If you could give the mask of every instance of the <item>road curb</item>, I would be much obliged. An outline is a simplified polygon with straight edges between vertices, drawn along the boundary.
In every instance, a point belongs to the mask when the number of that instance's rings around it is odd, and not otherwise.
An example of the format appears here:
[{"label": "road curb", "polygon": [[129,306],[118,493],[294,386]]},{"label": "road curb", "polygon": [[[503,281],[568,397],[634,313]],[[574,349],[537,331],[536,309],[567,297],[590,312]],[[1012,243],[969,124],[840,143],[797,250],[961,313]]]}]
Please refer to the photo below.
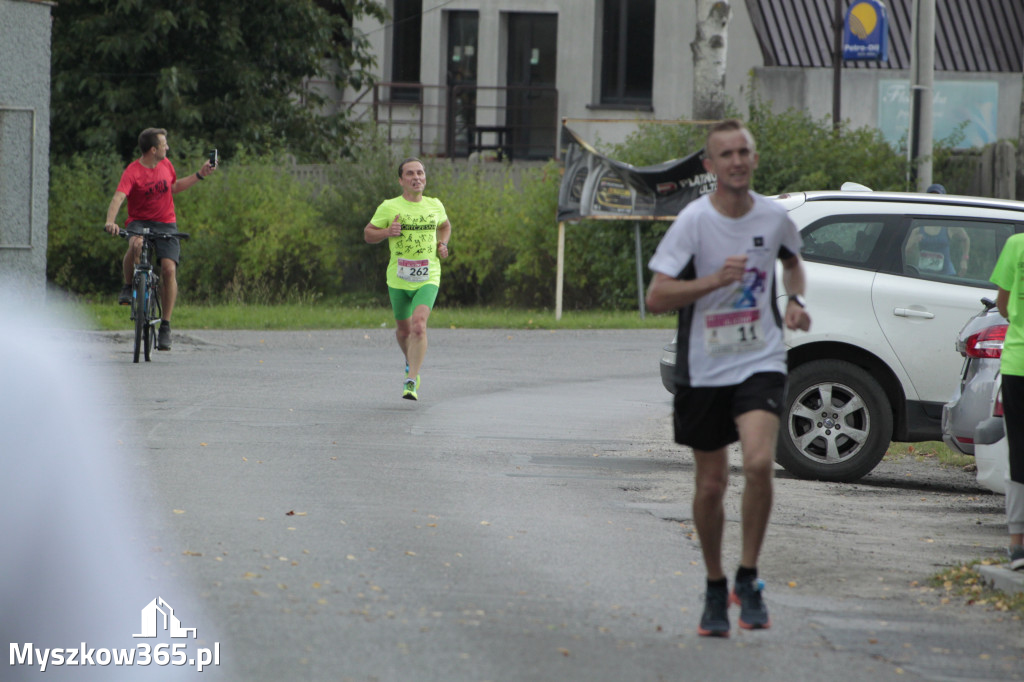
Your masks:
[{"label": "road curb", "polygon": [[1024,593],[1024,571],[1014,571],[1010,570],[1004,566],[979,566],[979,572],[982,576],[993,588],[1010,594],[1019,593]]}]

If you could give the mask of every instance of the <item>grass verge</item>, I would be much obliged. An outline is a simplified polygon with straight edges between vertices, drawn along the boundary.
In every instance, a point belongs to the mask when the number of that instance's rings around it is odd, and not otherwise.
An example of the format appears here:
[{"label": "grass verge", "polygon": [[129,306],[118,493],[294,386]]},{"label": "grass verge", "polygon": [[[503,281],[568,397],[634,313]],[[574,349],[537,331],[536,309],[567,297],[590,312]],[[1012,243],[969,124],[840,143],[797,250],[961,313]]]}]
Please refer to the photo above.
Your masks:
[{"label": "grass verge", "polygon": [[998,611],[1012,613],[1015,620],[1024,620],[1024,593],[1009,594],[990,588],[978,569],[979,565],[987,566],[1005,563],[1005,560],[987,559],[979,559],[970,563],[950,568],[932,577],[929,582],[931,586],[944,591],[946,595],[943,599],[943,603],[949,603],[953,597],[963,598],[968,605],[986,606]]},{"label": "grass verge", "polygon": [[[173,323],[176,329],[225,329],[270,330],[349,329],[386,327],[395,325],[391,309],[383,303],[354,304],[337,301],[318,301],[313,303],[300,303],[267,305],[249,304],[222,304],[214,305],[181,303],[174,308]],[[442,306],[432,311],[429,325],[434,328],[523,329],[675,329],[676,317],[669,315],[640,315],[639,311],[565,311],[559,320],[553,310],[532,310],[481,308],[446,308]],[[65,313],[79,320],[78,324],[88,329],[106,331],[128,330],[130,326],[128,308],[106,301],[100,302],[84,300],[57,303]],[[666,343],[671,337],[670,331],[666,336]]]},{"label": "grass verge", "polygon": [[971,467],[975,465],[974,457],[962,454],[951,449],[942,442],[929,441],[917,443],[891,443],[885,456],[887,460],[900,459],[906,457],[913,457],[916,461],[925,462],[930,461],[938,463],[940,466],[960,468]]}]

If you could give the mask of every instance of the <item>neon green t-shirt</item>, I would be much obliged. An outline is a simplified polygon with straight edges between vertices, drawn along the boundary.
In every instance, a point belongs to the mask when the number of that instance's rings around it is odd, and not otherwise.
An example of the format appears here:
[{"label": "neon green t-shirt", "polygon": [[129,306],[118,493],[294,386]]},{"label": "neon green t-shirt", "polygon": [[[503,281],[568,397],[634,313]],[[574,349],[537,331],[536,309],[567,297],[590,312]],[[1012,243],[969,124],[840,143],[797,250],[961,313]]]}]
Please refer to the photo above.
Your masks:
[{"label": "neon green t-shirt", "polygon": [[1004,245],[990,279],[994,284],[1010,293],[1007,305],[1010,323],[1007,332],[1001,357],[1000,369],[1003,374],[1018,376],[1024,376],[1024,234],[1018,234],[1010,237]]},{"label": "neon green t-shirt", "polygon": [[370,222],[376,227],[386,230],[397,214],[403,231],[400,237],[388,239],[390,256],[387,272],[387,286],[398,289],[415,290],[426,284],[440,285],[441,267],[437,251],[436,229],[447,221],[447,215],[439,199],[423,196],[420,202],[411,202],[400,196],[385,201],[379,206]]}]

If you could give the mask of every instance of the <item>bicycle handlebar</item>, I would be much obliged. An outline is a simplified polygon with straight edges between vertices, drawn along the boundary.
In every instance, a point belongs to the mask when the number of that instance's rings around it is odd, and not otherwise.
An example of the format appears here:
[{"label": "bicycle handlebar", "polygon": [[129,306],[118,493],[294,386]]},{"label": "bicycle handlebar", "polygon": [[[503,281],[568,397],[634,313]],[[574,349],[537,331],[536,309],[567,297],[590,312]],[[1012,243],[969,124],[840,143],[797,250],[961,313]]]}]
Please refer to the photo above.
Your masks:
[{"label": "bicycle handlebar", "polygon": [[119,231],[118,236],[126,239],[134,236],[138,236],[147,239],[162,239],[177,238],[185,241],[191,237],[188,233],[178,232],[162,233],[164,232],[153,232],[144,227],[145,231],[130,230],[122,227]]}]

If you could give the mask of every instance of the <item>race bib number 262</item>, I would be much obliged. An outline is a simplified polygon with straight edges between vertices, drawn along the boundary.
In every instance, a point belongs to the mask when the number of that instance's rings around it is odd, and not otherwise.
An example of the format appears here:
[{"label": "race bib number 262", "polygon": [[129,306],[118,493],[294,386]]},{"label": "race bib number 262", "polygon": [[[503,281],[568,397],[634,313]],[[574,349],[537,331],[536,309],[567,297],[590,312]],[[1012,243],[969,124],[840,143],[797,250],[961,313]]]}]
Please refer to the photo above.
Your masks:
[{"label": "race bib number 262", "polygon": [[429,260],[425,259],[419,260],[412,260],[399,258],[397,264],[397,274],[400,279],[411,282],[425,282],[429,280]]}]

